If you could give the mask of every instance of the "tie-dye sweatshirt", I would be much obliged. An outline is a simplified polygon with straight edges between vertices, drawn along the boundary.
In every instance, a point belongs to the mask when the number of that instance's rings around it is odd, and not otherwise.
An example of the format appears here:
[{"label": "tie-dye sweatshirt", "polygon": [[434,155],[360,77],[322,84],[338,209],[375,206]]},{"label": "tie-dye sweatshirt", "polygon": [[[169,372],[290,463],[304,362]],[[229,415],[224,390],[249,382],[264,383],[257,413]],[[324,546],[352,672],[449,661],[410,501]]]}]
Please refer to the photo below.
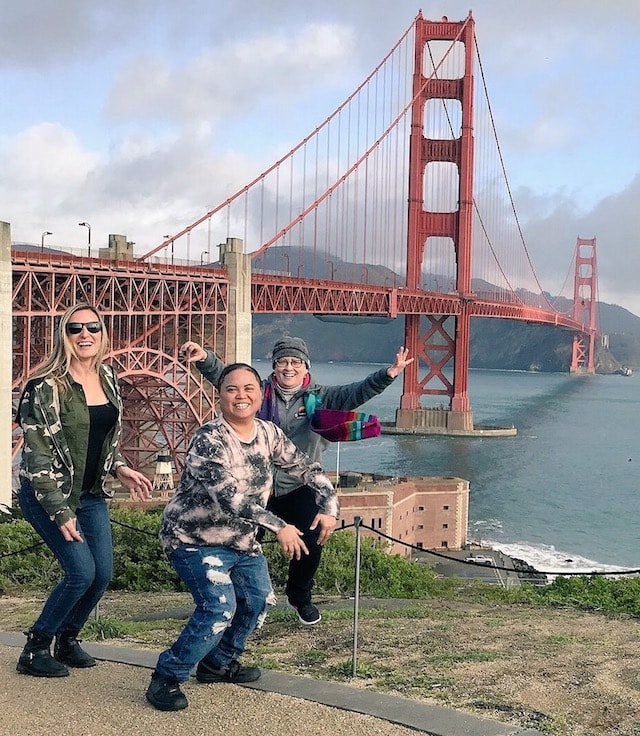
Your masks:
[{"label": "tie-dye sweatshirt", "polygon": [[339,504],[336,491],[318,463],[296,448],[279,427],[271,422],[255,419],[255,436],[250,440],[242,440],[220,415],[197,430],[189,446],[181,478],[174,494],[165,508],[159,538],[166,553],[184,544],[211,546],[227,546],[253,555],[262,552],[255,535],[260,527],[276,532],[287,526],[283,520],[265,508],[273,487],[274,469],[279,468],[296,477],[315,491],[320,513],[339,517]]}]

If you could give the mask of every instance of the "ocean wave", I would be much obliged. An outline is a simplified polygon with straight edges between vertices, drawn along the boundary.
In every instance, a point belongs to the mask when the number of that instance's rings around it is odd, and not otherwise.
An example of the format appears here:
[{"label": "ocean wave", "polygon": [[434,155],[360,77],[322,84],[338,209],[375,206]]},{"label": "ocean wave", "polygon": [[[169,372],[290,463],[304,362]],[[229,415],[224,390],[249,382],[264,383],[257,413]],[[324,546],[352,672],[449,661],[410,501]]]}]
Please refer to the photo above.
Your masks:
[{"label": "ocean wave", "polygon": [[484,545],[497,550],[511,557],[525,561],[539,571],[555,575],[560,575],[564,572],[581,573],[588,574],[592,572],[609,572],[613,573],[627,571],[629,568],[605,564],[574,554],[559,550],[554,545],[532,544],[527,542],[507,543],[483,539]]}]

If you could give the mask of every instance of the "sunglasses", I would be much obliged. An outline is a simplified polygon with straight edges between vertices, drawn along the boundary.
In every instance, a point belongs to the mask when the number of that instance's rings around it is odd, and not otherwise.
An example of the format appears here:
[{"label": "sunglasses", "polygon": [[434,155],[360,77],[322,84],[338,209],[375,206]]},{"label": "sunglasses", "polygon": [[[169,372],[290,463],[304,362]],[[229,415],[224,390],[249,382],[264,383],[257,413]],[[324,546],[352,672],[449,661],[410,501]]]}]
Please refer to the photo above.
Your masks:
[{"label": "sunglasses", "polygon": [[96,334],[102,332],[102,323],[98,321],[94,321],[90,322],[67,322],[66,329],[67,334],[74,335],[80,334],[85,327],[89,333]]}]

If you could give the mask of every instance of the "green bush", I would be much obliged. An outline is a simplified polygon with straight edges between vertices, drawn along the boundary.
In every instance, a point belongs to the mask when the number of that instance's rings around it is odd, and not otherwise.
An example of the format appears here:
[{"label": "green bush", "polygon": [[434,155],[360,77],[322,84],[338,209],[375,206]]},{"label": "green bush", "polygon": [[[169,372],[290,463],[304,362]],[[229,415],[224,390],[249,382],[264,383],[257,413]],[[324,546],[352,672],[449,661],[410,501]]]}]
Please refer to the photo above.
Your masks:
[{"label": "green bush", "polygon": [[583,610],[630,615],[635,617],[640,616],[640,577],[631,577],[609,578],[600,575],[580,576],[566,577],[560,576],[556,578],[552,584],[538,590],[538,595],[541,601],[547,604],[576,607]]},{"label": "green bush", "polygon": [[43,589],[52,586],[59,578],[59,570],[56,560],[29,523],[22,519],[18,509],[10,515],[1,514],[0,551],[0,592],[10,591],[20,588]]},{"label": "green bush", "polygon": [[[388,554],[387,542],[361,536],[360,594],[368,597],[416,599],[459,596],[482,597],[504,603],[525,603],[531,605],[567,606],[584,610],[640,617],[640,577],[609,578],[601,575],[557,577],[553,583],[543,587],[524,585],[506,590],[477,582],[465,585],[459,579],[438,577],[430,568],[399,556]],[[142,510],[114,506],[110,508],[114,545],[114,574],[111,589],[137,592],[182,591],[184,587],[162,552],[158,538],[162,508]],[[18,509],[12,509],[10,514],[0,514],[0,593],[24,589],[38,591],[50,589],[60,577],[58,564],[31,526],[22,519]],[[327,595],[353,596],[355,589],[355,532],[351,529],[336,531],[327,542],[316,578],[315,592]],[[285,587],[289,563],[271,534],[263,544],[274,587],[280,591]]]},{"label": "green bush", "polygon": [[[388,545],[384,542],[362,536],[361,541],[360,594],[379,598],[428,598],[442,591],[450,582],[438,577],[430,568],[413,563],[405,558],[387,553]],[[355,591],[355,574],[356,540],[354,530],[336,531],[326,544],[315,580],[315,592],[331,595],[352,596]],[[282,589],[286,583],[288,561],[277,544],[268,540],[263,545],[274,587]]]},{"label": "green bush", "polygon": [[114,506],[110,510],[112,525],[114,552],[114,573],[110,589],[140,592],[161,591],[178,591],[185,589],[168,561],[160,545],[158,534],[161,522],[162,508],[156,507],[146,510],[140,510]]}]

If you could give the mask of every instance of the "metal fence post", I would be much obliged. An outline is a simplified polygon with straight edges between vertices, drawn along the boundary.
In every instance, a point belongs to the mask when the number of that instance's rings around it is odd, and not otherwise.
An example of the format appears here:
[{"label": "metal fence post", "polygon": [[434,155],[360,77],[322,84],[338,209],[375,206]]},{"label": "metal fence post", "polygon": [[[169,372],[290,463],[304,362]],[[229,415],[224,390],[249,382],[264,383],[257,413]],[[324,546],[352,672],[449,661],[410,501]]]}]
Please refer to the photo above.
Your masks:
[{"label": "metal fence post", "polygon": [[359,600],[360,586],[360,553],[361,549],[360,540],[361,542],[360,528],[362,521],[361,516],[354,516],[354,523],[356,540],[355,551],[356,549],[355,562],[355,582],[354,605],[353,634],[352,665],[352,676],[355,677],[357,673],[357,657],[358,635]]}]

